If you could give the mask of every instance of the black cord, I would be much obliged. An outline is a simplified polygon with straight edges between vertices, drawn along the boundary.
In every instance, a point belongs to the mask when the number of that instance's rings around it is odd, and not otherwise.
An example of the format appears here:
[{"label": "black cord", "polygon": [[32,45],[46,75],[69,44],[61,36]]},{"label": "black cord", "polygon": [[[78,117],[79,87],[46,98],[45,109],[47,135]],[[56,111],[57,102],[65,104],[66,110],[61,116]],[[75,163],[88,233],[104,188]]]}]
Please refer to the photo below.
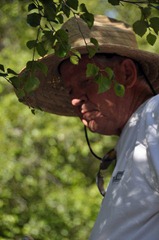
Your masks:
[{"label": "black cord", "polygon": [[146,82],[150,88],[154,96],[158,94],[157,93],[153,87],[151,82],[149,80],[144,72],[143,73],[144,77]]},{"label": "black cord", "polygon": [[90,144],[87,132],[87,129],[85,125],[84,127],[85,135],[88,146],[90,150],[90,151],[94,157],[95,157],[99,160],[100,160],[101,162],[102,158],[96,155],[92,149]]}]

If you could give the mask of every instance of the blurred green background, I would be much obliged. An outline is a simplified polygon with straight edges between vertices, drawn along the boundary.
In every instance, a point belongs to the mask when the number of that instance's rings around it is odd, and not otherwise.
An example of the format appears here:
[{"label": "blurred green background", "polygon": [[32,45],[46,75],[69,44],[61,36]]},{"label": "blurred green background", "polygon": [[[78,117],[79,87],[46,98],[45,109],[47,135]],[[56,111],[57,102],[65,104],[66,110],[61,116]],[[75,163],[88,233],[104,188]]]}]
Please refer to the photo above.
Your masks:
[{"label": "blurred green background", "polygon": [[[0,78],[0,239],[20,240],[25,236],[31,236],[37,240],[87,240],[96,217],[98,213],[102,198],[98,191],[95,181],[96,174],[99,166],[99,161],[92,156],[86,143],[82,123],[76,118],[56,116],[42,112],[37,112],[34,116],[28,107],[18,102],[11,85],[4,79]],[[27,61],[31,59],[32,52],[28,50],[25,43],[35,37],[35,31],[26,24],[27,6],[30,1],[25,0],[21,1],[15,0],[0,0],[0,63],[19,72],[23,67]],[[104,14],[121,19],[131,24],[140,15],[139,10],[132,6],[122,6],[114,7],[103,0],[79,1],[85,3],[90,11],[95,14]],[[101,157],[116,144],[117,137],[104,137],[100,135],[89,133],[89,137],[94,151]],[[143,38],[138,38],[139,44],[141,48],[158,52],[157,45],[150,47]],[[110,168],[106,181],[108,182],[111,170]]]}]

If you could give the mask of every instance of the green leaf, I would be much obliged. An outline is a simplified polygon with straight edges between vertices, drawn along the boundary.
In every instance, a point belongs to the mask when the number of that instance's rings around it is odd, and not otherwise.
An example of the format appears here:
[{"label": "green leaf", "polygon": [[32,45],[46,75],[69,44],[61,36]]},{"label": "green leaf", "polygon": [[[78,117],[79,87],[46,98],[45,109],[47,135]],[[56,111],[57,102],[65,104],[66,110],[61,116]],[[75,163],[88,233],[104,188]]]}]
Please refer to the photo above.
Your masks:
[{"label": "green leaf", "polygon": [[79,60],[78,56],[74,55],[73,54],[70,58],[70,62],[75,65],[78,65],[79,61]]},{"label": "green leaf", "polygon": [[80,52],[75,49],[71,49],[71,52],[75,54],[73,55],[76,55],[80,60],[81,56]]},{"label": "green leaf", "polygon": [[69,7],[75,10],[79,9],[78,8],[78,0],[67,0],[66,3]]},{"label": "green leaf", "polygon": [[41,15],[37,13],[30,13],[32,14],[28,14],[27,17],[27,22],[30,26],[35,27],[39,26],[40,24],[41,19]]},{"label": "green leaf", "polygon": [[16,94],[19,100],[23,99],[24,96],[25,98],[25,93],[23,89],[16,89],[15,92],[16,90]]},{"label": "green leaf", "polygon": [[56,21],[57,20],[59,24],[63,24],[64,20],[63,13],[61,13],[62,14],[58,14],[56,17]]},{"label": "green leaf", "polygon": [[157,17],[152,17],[154,18],[150,18],[150,27],[153,28],[153,29],[156,34],[158,34],[159,30],[159,18]]},{"label": "green leaf", "polygon": [[27,78],[28,74],[28,73],[33,72],[34,72],[39,69],[40,70],[46,75],[47,75],[48,69],[47,65],[46,64],[41,62],[42,61],[28,61],[26,65],[26,67],[28,70],[24,76],[23,74],[24,78]]},{"label": "green leaf", "polygon": [[29,49],[31,49],[35,47],[36,47],[37,41],[35,40],[31,40],[27,42],[26,45]]},{"label": "green leaf", "polygon": [[16,76],[12,76],[14,77],[10,77],[9,79],[13,86],[17,89],[19,89],[21,84],[21,80],[20,77]]},{"label": "green leaf", "polygon": [[141,13],[143,17],[143,19],[147,19],[151,14],[151,9],[152,8],[148,7],[143,8],[145,7],[140,7]]},{"label": "green leaf", "polygon": [[32,76],[28,78],[24,86],[24,91],[28,92],[28,93],[33,91],[38,88],[38,87],[40,83],[39,79],[37,77],[33,76]]},{"label": "green leaf", "polygon": [[108,0],[109,3],[113,5],[119,5],[120,1],[121,0]]},{"label": "green leaf", "polygon": [[80,16],[80,18],[84,20],[87,24],[90,29],[93,25],[94,21],[94,16],[91,12],[90,14],[87,9],[85,4],[83,2],[80,6],[80,10],[82,13]]},{"label": "green leaf", "polygon": [[0,72],[0,76],[3,77],[9,76],[7,75],[9,74]]},{"label": "green leaf", "polygon": [[97,53],[99,45],[98,46],[98,41],[94,38],[90,38],[90,42],[94,44],[94,46],[87,46],[88,54],[89,54],[89,58],[91,58]]},{"label": "green leaf", "polygon": [[148,43],[151,45],[154,45],[157,39],[157,38],[154,34],[150,33],[149,33],[146,38]]},{"label": "green leaf", "polygon": [[8,75],[9,74],[18,75],[15,71],[9,68],[7,68]]},{"label": "green leaf", "polygon": [[66,7],[66,4],[62,4],[62,10],[64,14],[65,14],[68,19],[70,15],[70,9],[67,5]]},{"label": "green leaf", "polygon": [[52,47],[56,39],[56,38],[53,34],[52,29],[51,31],[49,30],[44,30],[43,32],[44,36],[43,34],[43,40],[51,45],[51,47]]},{"label": "green leaf", "polygon": [[41,70],[42,73],[46,76],[48,72],[48,68],[46,64],[42,62],[38,61],[36,63],[37,68]]},{"label": "green leaf", "polygon": [[90,43],[91,41],[92,45],[93,43],[97,50],[99,47],[98,41],[94,38],[90,38]]},{"label": "green leaf", "polygon": [[110,80],[113,80],[114,76],[114,72],[113,71],[110,67],[106,67],[105,70],[106,74],[107,73]]},{"label": "green leaf", "polygon": [[75,65],[77,65],[78,64],[80,59],[81,59],[81,55],[80,52],[75,49],[73,49],[70,51],[74,54],[70,57],[70,62]]},{"label": "green leaf", "polygon": [[28,5],[28,12],[38,8],[36,6],[34,3],[32,3]]},{"label": "green leaf", "polygon": [[87,50],[88,52],[89,58],[92,58],[97,52],[96,48],[95,47],[87,46]]},{"label": "green leaf", "polygon": [[104,75],[100,73],[101,74],[98,74],[95,78],[95,80],[98,85],[98,93],[102,93],[110,89],[112,81],[106,76],[104,76]]},{"label": "green leaf", "polygon": [[122,85],[116,82],[114,86],[114,90],[117,96],[121,97],[124,96],[125,92],[125,87]]},{"label": "green leaf", "polygon": [[141,37],[146,33],[147,29],[148,25],[147,27],[147,22],[143,20],[139,20],[137,21],[133,24],[133,28],[134,32],[140,36]]},{"label": "green leaf", "polygon": [[55,50],[55,54],[59,57],[61,58],[66,57],[68,52],[65,46],[66,45],[64,45],[59,42],[57,42],[54,49]]},{"label": "green leaf", "polygon": [[34,61],[28,61],[26,65],[26,68],[30,70],[35,70],[36,68],[36,61],[32,60]]},{"label": "green leaf", "polygon": [[58,40],[59,41],[64,43],[68,43],[68,34],[64,29],[60,29],[56,31],[55,36]]},{"label": "green leaf", "polygon": [[47,0],[44,4],[43,2],[44,6],[44,15],[47,19],[49,21],[53,21],[54,23],[56,16],[56,11],[57,13],[56,9],[57,11],[56,7],[56,3],[52,2],[53,1],[47,2]]},{"label": "green leaf", "polygon": [[39,42],[38,44],[37,42],[36,49],[38,53],[41,57],[45,56],[47,53],[47,51],[44,46],[44,42]]},{"label": "green leaf", "polygon": [[99,66],[98,68],[95,64],[89,63],[87,65],[86,73],[86,77],[95,77],[99,72]]},{"label": "green leaf", "polygon": [[5,72],[5,69],[3,65],[1,63],[0,66],[0,70],[4,72]]},{"label": "green leaf", "polygon": [[68,53],[69,49],[70,51],[70,46],[68,42],[68,34],[65,30],[61,29],[60,29],[56,32],[55,36],[57,40],[54,50],[55,50],[55,54],[60,57],[65,57]]},{"label": "green leaf", "polygon": [[92,28],[94,21],[94,15],[90,13],[85,13],[81,15],[80,14],[80,18],[84,20],[87,24],[89,28]]}]

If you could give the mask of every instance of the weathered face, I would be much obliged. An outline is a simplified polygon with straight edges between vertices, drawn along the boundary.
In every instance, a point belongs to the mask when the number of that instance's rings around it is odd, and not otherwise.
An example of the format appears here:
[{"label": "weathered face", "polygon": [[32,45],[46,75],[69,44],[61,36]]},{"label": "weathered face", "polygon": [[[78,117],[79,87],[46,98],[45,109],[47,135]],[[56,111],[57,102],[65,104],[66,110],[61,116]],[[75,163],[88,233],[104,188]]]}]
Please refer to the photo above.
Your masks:
[{"label": "weathered face", "polygon": [[[92,132],[96,132],[101,134],[110,135],[119,135],[120,129],[122,127],[120,114],[120,98],[116,96],[113,89],[111,89],[103,93],[99,94],[98,91],[98,86],[94,79],[86,77],[86,68],[87,64],[91,61],[87,56],[83,56],[78,65],[74,65],[69,62],[69,59],[62,64],[60,69],[62,78],[65,86],[69,93],[72,105],[74,106],[77,113],[84,125],[88,127]],[[101,69],[103,69],[111,64],[106,65],[106,62],[100,61],[97,57],[93,57],[95,62]]]}]

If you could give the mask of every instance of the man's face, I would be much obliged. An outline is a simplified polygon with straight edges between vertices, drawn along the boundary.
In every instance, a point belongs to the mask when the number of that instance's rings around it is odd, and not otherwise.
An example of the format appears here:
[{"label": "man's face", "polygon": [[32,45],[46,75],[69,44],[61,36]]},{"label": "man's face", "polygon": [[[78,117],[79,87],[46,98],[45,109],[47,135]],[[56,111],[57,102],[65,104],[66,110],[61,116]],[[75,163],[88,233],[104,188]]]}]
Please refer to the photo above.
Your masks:
[{"label": "man's face", "polygon": [[[72,65],[69,60],[63,62],[60,69],[62,78],[65,86],[69,93],[72,105],[74,106],[77,113],[84,125],[88,127],[92,132],[96,132],[101,134],[110,135],[119,135],[120,127],[120,120],[119,97],[116,96],[113,89],[111,89],[103,93],[98,94],[98,86],[96,82],[95,82],[93,78],[87,78],[86,73],[87,63],[92,62],[87,56],[83,56],[78,65]],[[105,61],[99,61],[99,58],[94,57],[94,61],[96,65],[98,65],[100,69],[105,69],[105,67],[110,65],[108,62],[107,66]]]}]

